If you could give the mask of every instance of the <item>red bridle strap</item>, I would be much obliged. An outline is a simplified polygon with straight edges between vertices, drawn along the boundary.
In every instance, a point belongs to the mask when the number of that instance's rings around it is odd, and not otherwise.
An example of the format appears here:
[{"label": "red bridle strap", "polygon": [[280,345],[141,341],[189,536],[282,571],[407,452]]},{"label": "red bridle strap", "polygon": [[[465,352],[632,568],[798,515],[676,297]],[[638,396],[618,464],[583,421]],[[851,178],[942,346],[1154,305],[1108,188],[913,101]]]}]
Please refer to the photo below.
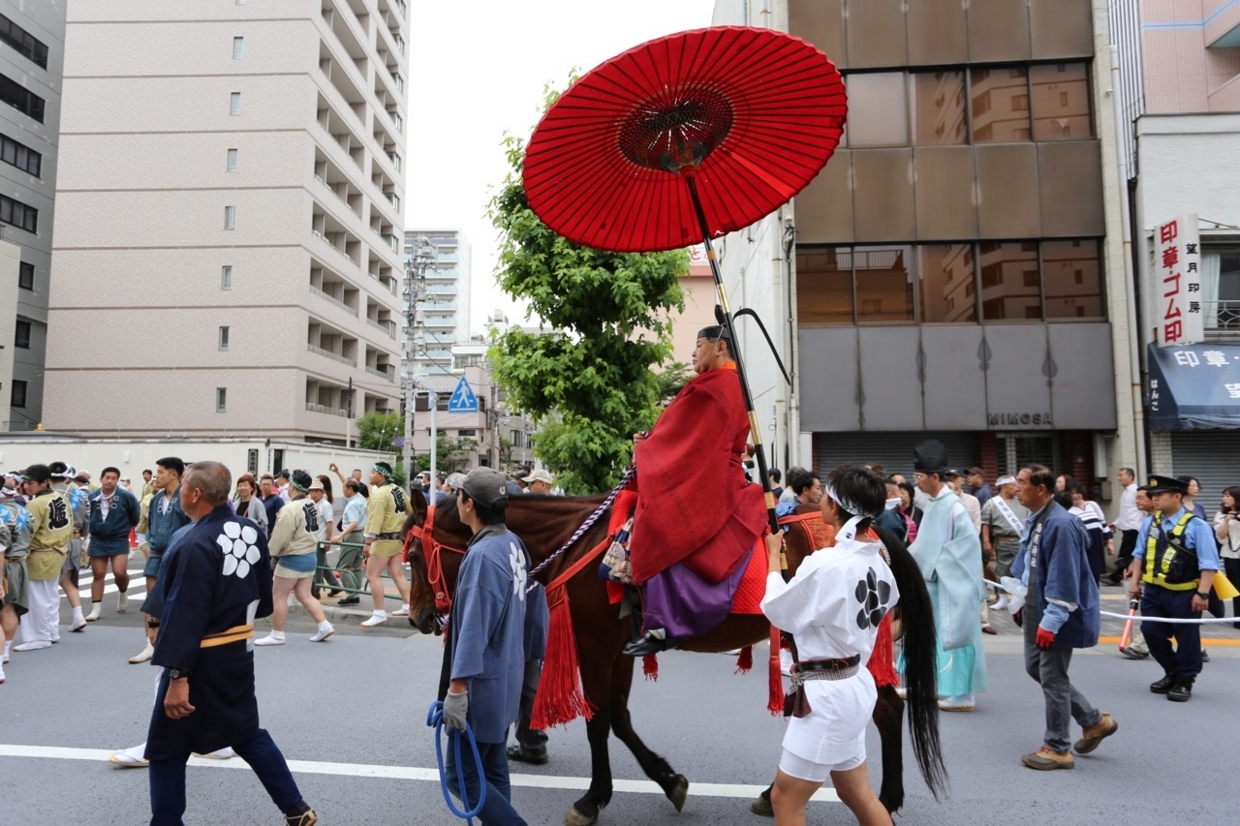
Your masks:
[{"label": "red bridle strap", "polygon": [[425,560],[428,581],[434,593],[436,608],[442,612],[449,611],[451,604],[451,598],[448,592],[442,565],[441,552],[445,550],[463,555],[466,551],[440,543],[433,538],[435,505],[428,505],[424,524],[420,527],[415,525],[410,532],[410,537],[416,537],[421,544]]}]

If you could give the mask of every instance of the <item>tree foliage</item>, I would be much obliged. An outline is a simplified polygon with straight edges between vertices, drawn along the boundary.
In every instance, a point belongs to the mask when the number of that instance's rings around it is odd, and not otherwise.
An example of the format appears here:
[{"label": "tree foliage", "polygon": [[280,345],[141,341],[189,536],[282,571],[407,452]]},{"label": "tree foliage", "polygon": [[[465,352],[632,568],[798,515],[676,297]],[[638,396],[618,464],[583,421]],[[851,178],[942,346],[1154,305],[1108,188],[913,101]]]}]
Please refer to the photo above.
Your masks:
[{"label": "tree foliage", "polygon": [[[511,136],[505,141],[510,173],[490,205],[490,218],[501,234],[497,281],[509,296],[527,300],[531,314],[540,318],[553,332],[535,335],[515,328],[499,336],[490,354],[496,374],[514,406],[543,420],[556,410],[559,420],[545,423],[534,448],[545,464],[561,473],[557,482],[570,492],[597,492],[613,487],[631,457],[632,433],[651,427],[657,415],[661,393],[660,378],[650,369],[671,357],[669,311],[685,307],[677,278],[688,270],[688,254],[684,251],[644,254],[610,253],[573,244],[544,225],[528,206],[521,178],[525,142]],[[558,95],[552,91],[546,100],[549,107]]]},{"label": "tree foliage", "polygon": [[394,439],[403,433],[403,421],[398,412],[371,412],[358,418],[357,423],[359,436],[358,443],[362,449],[389,452],[394,452]]}]

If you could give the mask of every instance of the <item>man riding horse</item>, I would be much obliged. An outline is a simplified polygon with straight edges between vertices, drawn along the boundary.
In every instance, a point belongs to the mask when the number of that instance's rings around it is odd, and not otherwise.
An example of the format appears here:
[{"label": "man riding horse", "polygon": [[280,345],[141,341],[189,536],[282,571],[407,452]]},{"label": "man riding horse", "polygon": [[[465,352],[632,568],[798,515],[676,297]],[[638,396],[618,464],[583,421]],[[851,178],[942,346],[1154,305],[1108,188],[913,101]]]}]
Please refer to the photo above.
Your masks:
[{"label": "man riding horse", "polygon": [[696,375],[664,411],[652,432],[635,434],[635,477],[631,487],[638,492],[630,543],[630,562],[633,579],[642,591],[645,633],[622,650],[626,656],[641,656],[676,647],[680,640],[706,632],[726,619],[756,539],[761,535],[768,520],[761,486],[746,482],[742,458],[751,430],[728,331],[713,325],[699,331],[691,362]]}]

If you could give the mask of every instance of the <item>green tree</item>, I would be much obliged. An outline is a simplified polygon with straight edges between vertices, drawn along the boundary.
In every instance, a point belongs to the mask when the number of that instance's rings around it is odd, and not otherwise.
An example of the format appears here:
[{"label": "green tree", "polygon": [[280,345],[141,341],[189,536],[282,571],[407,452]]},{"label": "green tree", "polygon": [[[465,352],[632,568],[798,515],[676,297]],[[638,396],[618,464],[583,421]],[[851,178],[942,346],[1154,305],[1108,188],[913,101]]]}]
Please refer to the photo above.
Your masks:
[{"label": "green tree", "polygon": [[394,439],[402,434],[404,424],[398,412],[373,412],[361,416],[357,421],[359,437],[358,444],[362,449],[389,452],[394,452]]},{"label": "green tree", "polygon": [[[570,493],[598,492],[613,487],[631,457],[633,432],[650,428],[658,413],[661,390],[659,376],[650,369],[671,357],[669,312],[685,308],[677,277],[688,271],[687,251],[646,254],[618,254],[588,248],[569,242],[544,225],[528,206],[521,178],[525,142],[509,135],[504,144],[511,172],[490,205],[490,218],[502,235],[496,279],[507,294],[527,301],[530,312],[553,330],[544,336],[513,329],[499,336],[490,354],[497,378],[513,406],[542,419],[557,410],[560,419],[555,427],[544,425],[534,448],[545,464],[560,471],[558,481]],[[547,91],[547,107],[558,98],[558,92]]]},{"label": "green tree", "polygon": [[665,405],[671,402],[680,391],[693,377],[690,365],[677,361],[669,365],[657,374],[660,404]]}]

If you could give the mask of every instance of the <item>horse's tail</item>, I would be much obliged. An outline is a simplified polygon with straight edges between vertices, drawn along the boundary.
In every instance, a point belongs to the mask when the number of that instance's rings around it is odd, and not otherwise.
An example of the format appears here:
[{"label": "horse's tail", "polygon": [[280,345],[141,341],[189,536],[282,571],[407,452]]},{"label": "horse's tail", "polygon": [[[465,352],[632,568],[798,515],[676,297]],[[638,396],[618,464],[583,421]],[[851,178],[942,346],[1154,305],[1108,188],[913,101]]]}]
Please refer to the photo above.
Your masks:
[{"label": "horse's tail", "polygon": [[902,619],[904,660],[904,685],[907,691],[906,701],[909,709],[909,727],[914,755],[926,784],[937,800],[946,787],[947,772],[943,759],[939,734],[939,713],[937,687],[936,629],[931,600],[920,569],[902,541],[886,530],[873,526],[888,552],[894,577],[900,594],[899,605]]}]

